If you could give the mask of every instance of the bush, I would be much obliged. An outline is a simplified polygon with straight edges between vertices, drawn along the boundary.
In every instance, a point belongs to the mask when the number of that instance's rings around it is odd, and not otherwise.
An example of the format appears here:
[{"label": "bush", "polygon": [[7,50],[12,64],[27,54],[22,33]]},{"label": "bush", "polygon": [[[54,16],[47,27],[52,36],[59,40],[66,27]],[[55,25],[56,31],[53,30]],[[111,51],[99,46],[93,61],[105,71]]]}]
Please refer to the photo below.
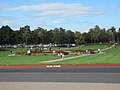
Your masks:
[{"label": "bush", "polygon": [[0,48],[0,51],[11,51],[9,50],[4,48]]}]

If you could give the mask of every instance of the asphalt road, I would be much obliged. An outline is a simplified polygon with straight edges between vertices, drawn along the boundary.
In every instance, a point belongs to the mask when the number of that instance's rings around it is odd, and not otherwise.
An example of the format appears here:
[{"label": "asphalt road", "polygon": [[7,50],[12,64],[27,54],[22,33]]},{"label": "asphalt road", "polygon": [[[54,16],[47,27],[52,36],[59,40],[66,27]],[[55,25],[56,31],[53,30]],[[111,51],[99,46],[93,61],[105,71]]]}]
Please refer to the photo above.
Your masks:
[{"label": "asphalt road", "polygon": [[74,68],[70,67],[72,68],[52,68],[36,69],[0,69],[0,82],[75,82],[92,83],[120,83],[120,67],[80,67]]}]

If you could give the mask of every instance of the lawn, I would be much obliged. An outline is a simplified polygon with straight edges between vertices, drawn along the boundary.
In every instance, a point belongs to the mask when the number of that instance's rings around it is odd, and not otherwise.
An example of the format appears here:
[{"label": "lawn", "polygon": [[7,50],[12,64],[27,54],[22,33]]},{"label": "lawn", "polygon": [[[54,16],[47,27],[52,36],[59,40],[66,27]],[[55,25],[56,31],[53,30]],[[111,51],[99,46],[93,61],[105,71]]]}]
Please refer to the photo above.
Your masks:
[{"label": "lawn", "polygon": [[104,54],[95,54],[88,56],[81,57],[73,59],[66,60],[64,61],[60,61],[52,63],[47,63],[50,64],[120,64],[120,45],[115,48],[111,48],[113,49],[106,50]]},{"label": "lawn", "polygon": [[[98,64],[104,63],[102,64],[106,63],[110,63],[108,64],[115,63],[120,63],[120,56],[119,52],[120,50],[120,46],[117,46],[117,48],[113,48],[109,50],[105,51],[107,53],[98,55],[97,54],[83,57],[72,59],[67,60],[63,61],[60,61],[52,63],[40,63],[38,62],[44,61],[58,59],[59,57],[51,55],[53,54],[43,55],[33,55],[29,56],[25,55],[7,56],[9,55],[9,51],[7,51],[7,50],[11,50],[15,52],[25,51],[27,50],[26,48],[18,49],[7,49],[6,51],[0,51],[0,65],[33,65],[37,64],[35,65],[40,64],[96,64],[100,63]],[[86,45],[80,48],[80,47],[63,48],[59,48],[61,49],[59,50],[76,50],[80,49],[84,50],[89,49],[97,50],[99,48],[101,49],[106,47],[105,46],[109,47],[107,46],[109,45]],[[76,55],[65,55],[65,57],[69,57],[74,56]],[[54,47],[51,49],[57,50],[59,49],[58,47]]]},{"label": "lawn", "polygon": [[41,61],[42,61],[46,60],[44,61],[49,60],[56,59],[59,57],[55,57],[52,55],[47,54],[49,55],[32,55],[30,56],[26,55],[22,55],[8,56],[10,54],[9,50],[12,50],[14,52],[24,52],[28,49],[24,48],[18,49],[12,49],[14,48],[10,49],[12,48],[8,49],[5,51],[0,51],[0,65],[27,65],[36,64]]}]

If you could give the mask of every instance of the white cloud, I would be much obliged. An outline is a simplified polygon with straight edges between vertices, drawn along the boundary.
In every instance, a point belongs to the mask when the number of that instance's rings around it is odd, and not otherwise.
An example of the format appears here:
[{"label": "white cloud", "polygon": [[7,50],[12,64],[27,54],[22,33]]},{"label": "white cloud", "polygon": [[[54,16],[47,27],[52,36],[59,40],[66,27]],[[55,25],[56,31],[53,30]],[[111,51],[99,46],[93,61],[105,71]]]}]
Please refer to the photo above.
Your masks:
[{"label": "white cloud", "polygon": [[114,4],[113,3],[112,8],[117,9],[115,8],[120,8],[120,6],[116,4]]},{"label": "white cloud", "polygon": [[98,10],[96,13],[96,15],[104,16],[106,14],[104,10]]},{"label": "white cloud", "polygon": [[5,25],[9,25],[19,29],[19,27],[26,25],[29,25],[34,27],[34,25],[41,23],[39,22],[44,23],[45,19],[43,18],[38,18],[26,17],[18,18],[7,16],[0,16],[0,21],[1,19],[0,26]]},{"label": "white cloud", "polygon": [[11,4],[10,6],[9,4],[0,2],[0,14],[6,12],[6,10],[4,9],[11,8]]},{"label": "white cloud", "polygon": [[65,20],[54,20],[56,21],[47,22],[47,25],[52,25],[61,24],[65,24],[69,22]]},{"label": "white cloud", "polygon": [[[9,14],[7,15],[11,17],[5,17],[1,18],[0,19],[1,20],[0,25],[6,25],[6,24],[18,27],[22,26],[27,24],[28,25],[36,27],[37,26],[43,26],[47,27],[46,26],[50,27],[55,26],[66,26],[70,27],[72,22],[70,21],[73,20],[78,21],[76,20],[80,17],[77,16],[90,16],[103,15],[105,14],[104,10],[100,10],[96,8],[90,7],[92,6],[87,6],[80,4],[73,4],[57,3],[45,3],[41,4],[33,5],[28,5],[12,7],[7,8],[7,7],[1,10],[6,12],[8,12],[6,13],[4,15],[4,12],[2,16],[6,16],[7,14],[8,13]],[[17,15],[18,13],[18,17]],[[76,22],[75,24],[77,24]]]},{"label": "white cloud", "polygon": [[120,12],[120,5],[116,4],[114,4],[113,6],[112,4],[112,8],[115,10],[113,11]]},{"label": "white cloud", "polygon": [[89,8],[91,7],[80,5],[82,4],[71,4],[57,3],[46,3],[44,4],[32,5],[28,5],[20,6],[7,9],[10,10],[17,10],[30,11],[59,11],[63,10],[61,11],[66,10],[81,10],[79,11],[83,10],[82,11],[91,9]]},{"label": "white cloud", "polygon": [[14,7],[6,9],[8,11],[19,11],[17,10],[21,11],[34,12],[36,13],[32,16],[36,16],[40,17],[38,16],[44,17],[42,16],[46,17],[47,15],[47,17],[51,16],[49,17],[54,16],[59,16],[57,17],[62,16],[75,16],[88,15],[88,16],[92,14],[93,12],[92,7],[88,6],[86,6],[79,4],[72,4],[58,3],[43,3],[45,4],[31,5],[27,5]]}]

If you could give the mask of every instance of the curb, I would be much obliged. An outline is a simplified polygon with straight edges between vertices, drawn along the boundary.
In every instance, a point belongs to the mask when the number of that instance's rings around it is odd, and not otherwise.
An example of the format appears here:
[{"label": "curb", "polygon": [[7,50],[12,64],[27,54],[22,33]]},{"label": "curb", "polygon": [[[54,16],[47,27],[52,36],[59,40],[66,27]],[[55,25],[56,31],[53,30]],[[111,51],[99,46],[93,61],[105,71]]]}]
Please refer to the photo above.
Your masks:
[{"label": "curb", "polygon": [[120,66],[120,64],[68,64],[64,65],[18,65],[4,66],[0,66],[0,69],[15,69],[19,68],[24,69],[39,68],[70,68],[73,67],[71,68],[84,67],[103,67],[101,66],[110,67],[110,66],[115,67]]}]

